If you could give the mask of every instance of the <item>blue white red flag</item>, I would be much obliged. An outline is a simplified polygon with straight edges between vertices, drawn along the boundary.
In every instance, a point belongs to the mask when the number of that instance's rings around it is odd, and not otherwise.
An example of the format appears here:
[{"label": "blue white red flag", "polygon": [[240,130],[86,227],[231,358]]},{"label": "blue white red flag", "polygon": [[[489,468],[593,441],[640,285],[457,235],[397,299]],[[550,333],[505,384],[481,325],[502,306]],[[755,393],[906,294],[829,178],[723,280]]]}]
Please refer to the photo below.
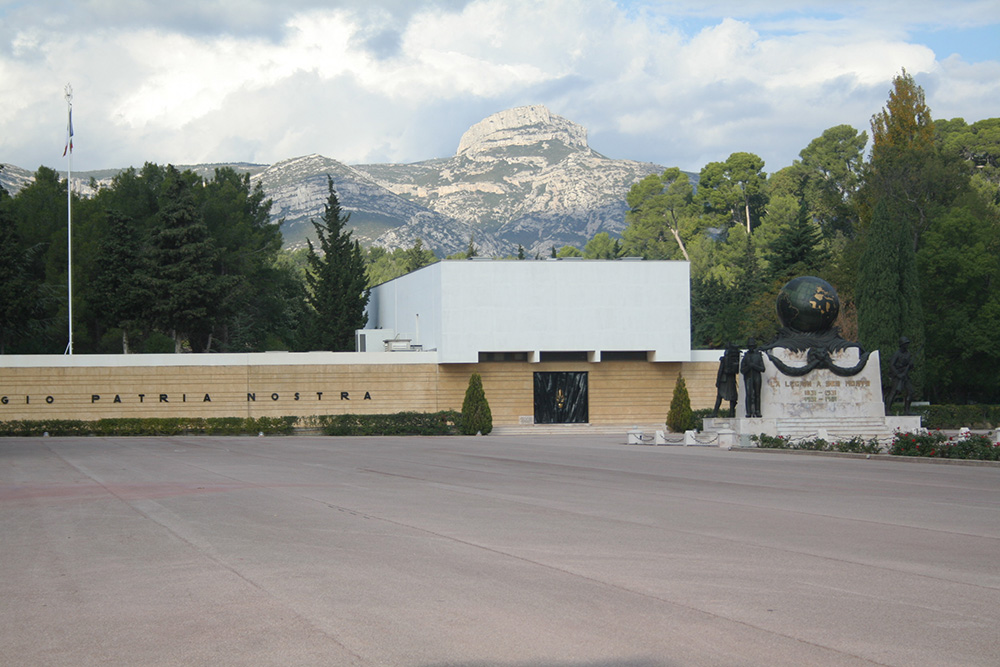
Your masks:
[{"label": "blue white red flag", "polygon": [[72,107],[70,107],[68,116],[67,135],[63,156],[65,157],[67,153],[72,153],[73,149],[73,139],[74,133],[72,121]]}]

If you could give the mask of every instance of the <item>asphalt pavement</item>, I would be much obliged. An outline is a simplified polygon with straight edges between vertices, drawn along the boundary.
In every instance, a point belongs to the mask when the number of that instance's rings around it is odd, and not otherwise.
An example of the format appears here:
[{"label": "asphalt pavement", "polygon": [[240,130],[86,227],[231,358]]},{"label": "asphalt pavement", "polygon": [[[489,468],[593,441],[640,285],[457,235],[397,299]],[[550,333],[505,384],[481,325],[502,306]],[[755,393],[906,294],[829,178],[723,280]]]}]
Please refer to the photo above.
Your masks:
[{"label": "asphalt pavement", "polygon": [[0,438],[0,665],[355,665],[560,667],[718,665],[1000,665],[1000,468],[733,451],[708,448],[626,446],[623,436],[518,437],[329,438],[325,437]]}]

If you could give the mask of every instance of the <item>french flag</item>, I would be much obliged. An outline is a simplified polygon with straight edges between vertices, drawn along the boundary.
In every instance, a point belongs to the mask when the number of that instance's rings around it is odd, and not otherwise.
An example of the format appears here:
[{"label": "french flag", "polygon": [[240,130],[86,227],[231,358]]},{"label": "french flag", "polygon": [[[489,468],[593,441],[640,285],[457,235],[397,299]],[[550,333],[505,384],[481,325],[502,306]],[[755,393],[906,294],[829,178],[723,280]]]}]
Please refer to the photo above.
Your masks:
[{"label": "french flag", "polygon": [[63,155],[65,157],[68,153],[72,153],[73,149],[73,139],[74,133],[72,119],[72,107],[70,107],[68,116],[67,137]]}]

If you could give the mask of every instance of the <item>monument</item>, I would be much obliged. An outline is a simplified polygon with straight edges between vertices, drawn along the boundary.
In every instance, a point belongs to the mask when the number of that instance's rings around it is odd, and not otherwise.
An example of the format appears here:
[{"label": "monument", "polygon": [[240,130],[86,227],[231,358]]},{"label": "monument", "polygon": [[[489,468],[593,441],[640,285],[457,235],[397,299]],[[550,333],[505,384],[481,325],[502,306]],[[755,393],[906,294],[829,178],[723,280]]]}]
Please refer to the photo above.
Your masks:
[{"label": "monument", "polygon": [[885,417],[878,351],[866,351],[858,343],[844,340],[835,324],[841,305],[835,288],[824,280],[810,275],[792,279],[781,290],[775,304],[781,327],[772,341],[757,348],[751,338],[741,364],[743,380],[738,403],[738,419],[705,419],[705,430],[729,429],[736,432],[743,441],[756,434],[793,437],[821,437],[828,440],[858,436],[866,438],[890,436],[894,430],[914,430],[920,427],[920,417]]}]

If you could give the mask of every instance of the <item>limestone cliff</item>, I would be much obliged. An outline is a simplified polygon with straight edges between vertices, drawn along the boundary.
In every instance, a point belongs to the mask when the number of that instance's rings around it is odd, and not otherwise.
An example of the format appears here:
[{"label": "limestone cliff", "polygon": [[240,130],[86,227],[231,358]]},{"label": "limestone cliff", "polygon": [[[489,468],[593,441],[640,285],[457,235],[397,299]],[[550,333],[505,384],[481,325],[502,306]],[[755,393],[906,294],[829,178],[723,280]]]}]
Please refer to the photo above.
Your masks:
[{"label": "limestone cliff", "polygon": [[[570,244],[580,246],[601,230],[617,235],[625,228],[626,195],[631,185],[648,174],[661,172],[664,168],[654,164],[607,158],[588,147],[586,128],[552,113],[543,106],[525,106],[498,112],[471,126],[461,137],[455,155],[409,164],[380,164],[348,165],[325,156],[311,155],[284,160],[269,166],[244,164],[182,166],[210,179],[216,166],[230,166],[258,181],[273,201],[272,218],[285,220],[282,229],[287,246],[299,246],[314,232],[309,220],[320,220],[327,197],[327,174],[331,176],[343,210],[351,214],[350,223],[358,240],[391,248],[411,246],[418,238],[442,257],[465,249],[472,237],[482,256],[513,255],[521,244],[529,254],[547,255],[550,248]],[[98,185],[108,184],[117,170],[73,173],[74,190],[88,196],[91,176]],[[0,172],[0,183],[12,194],[31,180],[30,173],[9,165]]]}]

